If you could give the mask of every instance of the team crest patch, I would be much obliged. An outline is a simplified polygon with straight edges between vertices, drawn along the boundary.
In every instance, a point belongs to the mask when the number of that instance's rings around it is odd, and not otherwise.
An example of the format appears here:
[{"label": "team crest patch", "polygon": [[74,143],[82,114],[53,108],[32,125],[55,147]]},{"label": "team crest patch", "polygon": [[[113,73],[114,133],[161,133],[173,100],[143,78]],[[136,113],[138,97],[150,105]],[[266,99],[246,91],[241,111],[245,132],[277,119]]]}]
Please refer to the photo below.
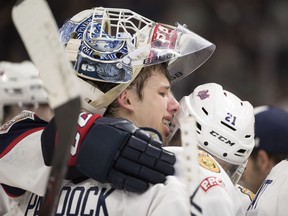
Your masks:
[{"label": "team crest patch", "polygon": [[8,121],[0,127],[0,134],[3,134],[7,132],[14,124],[15,123],[29,118],[33,120],[34,118],[34,112],[28,111],[29,110],[24,110],[12,119]]},{"label": "team crest patch", "polygon": [[203,100],[209,97],[210,95],[207,93],[210,91],[207,90],[203,90],[198,92],[197,96],[199,96],[201,100]]},{"label": "team crest patch", "polygon": [[199,152],[198,158],[200,166],[201,166],[206,169],[213,172],[218,173],[220,173],[220,169],[218,164],[216,163],[215,159],[214,159],[209,155],[203,152],[201,152],[200,154]]}]

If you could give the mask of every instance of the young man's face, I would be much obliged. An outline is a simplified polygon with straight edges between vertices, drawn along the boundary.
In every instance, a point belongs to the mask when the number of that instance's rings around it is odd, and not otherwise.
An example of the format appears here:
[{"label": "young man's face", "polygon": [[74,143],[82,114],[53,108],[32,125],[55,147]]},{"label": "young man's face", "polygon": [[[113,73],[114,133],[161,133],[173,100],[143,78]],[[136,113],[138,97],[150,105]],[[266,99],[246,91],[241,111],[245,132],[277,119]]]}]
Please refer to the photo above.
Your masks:
[{"label": "young man's face", "polygon": [[263,150],[259,150],[259,151],[256,156],[250,156],[245,170],[241,178],[241,180],[240,184],[255,193],[256,193],[259,188],[264,180],[267,176],[274,165],[273,160],[268,157],[267,153]]},{"label": "young man's face", "polygon": [[164,75],[160,73],[153,73],[153,75],[145,82],[143,90],[143,98],[141,102],[133,88],[129,90],[131,95],[130,100],[131,104],[133,108],[131,114],[128,118],[133,121],[136,126],[141,127],[148,127],[153,128],[160,132],[164,141],[170,132],[168,123],[170,123],[174,115],[179,109],[179,104],[172,94],[170,88],[170,83]]}]

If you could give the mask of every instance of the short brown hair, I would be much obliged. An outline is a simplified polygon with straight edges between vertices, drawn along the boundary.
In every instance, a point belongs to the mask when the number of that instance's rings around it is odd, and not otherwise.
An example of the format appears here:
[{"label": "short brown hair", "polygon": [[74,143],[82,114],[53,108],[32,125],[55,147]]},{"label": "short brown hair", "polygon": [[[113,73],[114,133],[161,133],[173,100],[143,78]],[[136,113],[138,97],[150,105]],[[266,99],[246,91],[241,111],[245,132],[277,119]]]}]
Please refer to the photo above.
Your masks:
[{"label": "short brown hair", "polygon": [[[143,67],[137,76],[133,81],[127,88],[128,89],[132,89],[130,88],[135,87],[136,90],[135,90],[140,101],[143,99],[143,89],[146,82],[155,72],[163,74],[168,80],[170,83],[170,75],[167,68],[167,64],[166,63],[162,63],[162,64],[153,65],[145,67]],[[104,114],[104,116],[108,116],[112,117],[115,116],[115,115],[119,108],[119,103],[118,105],[116,98],[107,108]]]}]

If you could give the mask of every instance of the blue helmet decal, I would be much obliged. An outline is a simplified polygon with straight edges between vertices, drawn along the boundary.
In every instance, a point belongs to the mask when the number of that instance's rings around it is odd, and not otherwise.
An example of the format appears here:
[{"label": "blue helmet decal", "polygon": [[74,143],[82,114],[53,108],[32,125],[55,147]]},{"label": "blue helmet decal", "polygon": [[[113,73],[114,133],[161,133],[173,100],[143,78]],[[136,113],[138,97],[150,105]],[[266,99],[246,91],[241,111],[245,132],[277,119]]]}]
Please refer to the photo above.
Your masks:
[{"label": "blue helmet decal", "polygon": [[99,62],[95,62],[90,59],[91,58],[86,58],[82,56],[78,56],[79,60],[77,62],[76,66],[75,66],[79,76],[87,78],[91,80],[95,80],[107,82],[118,83],[122,83],[130,81],[132,77],[132,71],[131,67],[125,64],[118,62],[108,64]]},{"label": "blue helmet decal", "polygon": [[116,39],[104,31],[101,22],[102,16],[97,16],[96,22],[92,15],[79,23],[71,21],[66,22],[60,30],[61,41],[66,45],[74,32],[75,34],[75,39],[80,39],[81,43],[79,47],[78,54],[74,67],[79,76],[92,80],[116,83],[121,83],[128,82],[132,77],[132,68],[130,64],[128,64],[121,61],[128,53],[128,51],[125,40]]}]

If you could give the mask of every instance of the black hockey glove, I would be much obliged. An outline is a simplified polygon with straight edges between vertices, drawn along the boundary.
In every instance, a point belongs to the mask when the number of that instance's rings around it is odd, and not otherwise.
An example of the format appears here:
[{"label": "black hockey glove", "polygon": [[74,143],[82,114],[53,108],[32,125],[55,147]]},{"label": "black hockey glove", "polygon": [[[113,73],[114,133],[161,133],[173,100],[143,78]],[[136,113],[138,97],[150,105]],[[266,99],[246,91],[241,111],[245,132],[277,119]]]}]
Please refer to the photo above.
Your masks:
[{"label": "black hockey glove", "polygon": [[116,188],[140,193],[146,191],[150,183],[154,184],[159,183],[163,183],[166,179],[166,175],[174,175],[174,166],[176,159],[174,154],[162,148],[162,143],[153,137],[146,131],[136,127],[129,121],[118,118],[103,117],[96,120],[94,124],[86,135],[79,150],[76,163],[78,170],[87,176],[102,183],[109,182]]}]

